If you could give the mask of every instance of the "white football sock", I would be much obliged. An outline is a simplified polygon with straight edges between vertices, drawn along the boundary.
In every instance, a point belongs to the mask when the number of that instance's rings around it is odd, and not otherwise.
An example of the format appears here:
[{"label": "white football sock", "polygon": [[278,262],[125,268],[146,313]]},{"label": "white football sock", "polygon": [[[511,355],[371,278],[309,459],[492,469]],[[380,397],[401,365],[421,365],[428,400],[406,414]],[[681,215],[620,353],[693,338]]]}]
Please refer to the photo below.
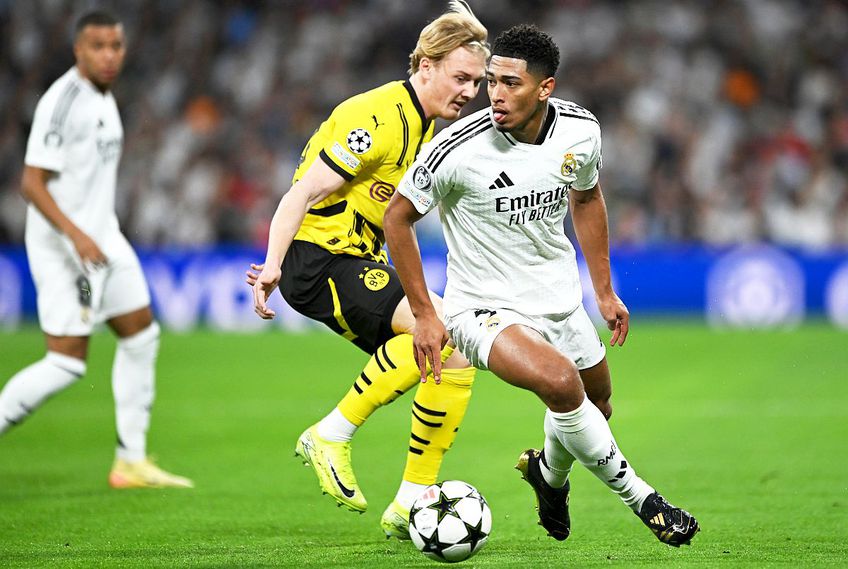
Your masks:
[{"label": "white football sock", "polygon": [[119,339],[112,371],[113,396],[115,401],[118,442],[116,453],[118,458],[131,462],[143,460],[146,456],[146,436],[150,421],[150,415],[155,393],[155,364],[158,353],[160,328],[154,321],[149,327],[130,337]]},{"label": "white football sock", "polygon": [[562,488],[565,484],[571,471],[575,459],[563,446],[560,442],[550,415],[549,409],[545,414],[544,427],[545,435],[546,435],[543,454],[540,463],[540,469],[544,479],[552,488]]},{"label": "white football sock", "polygon": [[337,407],[319,422],[316,428],[320,437],[331,442],[347,442],[351,440],[358,427],[347,419]]},{"label": "white football sock", "polygon": [[406,509],[410,509],[415,501],[424,491],[429,485],[415,483],[403,480],[394,499]]},{"label": "white football sock", "polygon": [[644,499],[655,490],[636,475],[635,471],[618,448],[607,422],[602,414],[586,397],[582,404],[574,411],[563,413],[556,413],[549,411],[550,421],[545,421],[546,429],[551,428],[563,446],[582,464],[621,498],[623,502],[637,513]]},{"label": "white football sock", "polygon": [[82,360],[54,352],[47,352],[45,357],[20,371],[8,381],[0,394],[0,434],[24,420],[50,396],[62,390],[84,375],[86,371],[86,363]]}]

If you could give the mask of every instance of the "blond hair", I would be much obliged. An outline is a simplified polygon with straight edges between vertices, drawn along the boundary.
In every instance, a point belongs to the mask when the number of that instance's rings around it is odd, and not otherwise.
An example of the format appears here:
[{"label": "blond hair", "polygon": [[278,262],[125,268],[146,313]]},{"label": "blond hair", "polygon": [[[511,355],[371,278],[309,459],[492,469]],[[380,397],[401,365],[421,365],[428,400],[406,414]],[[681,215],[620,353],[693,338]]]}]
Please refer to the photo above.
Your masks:
[{"label": "blond hair", "polygon": [[434,62],[439,62],[456,48],[461,47],[481,52],[487,58],[490,53],[487,41],[487,30],[473,13],[467,3],[463,0],[449,0],[448,11],[426,26],[421,32],[415,48],[409,57],[410,61],[409,74],[411,75],[418,71],[421,60],[425,57]]}]

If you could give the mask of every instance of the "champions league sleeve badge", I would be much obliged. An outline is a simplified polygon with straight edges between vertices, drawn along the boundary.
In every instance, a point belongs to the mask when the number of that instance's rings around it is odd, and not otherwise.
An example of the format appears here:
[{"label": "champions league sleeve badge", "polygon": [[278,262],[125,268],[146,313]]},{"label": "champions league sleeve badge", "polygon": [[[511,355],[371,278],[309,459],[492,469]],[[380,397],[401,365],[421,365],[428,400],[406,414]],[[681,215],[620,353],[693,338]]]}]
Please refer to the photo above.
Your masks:
[{"label": "champions league sleeve badge", "polygon": [[63,139],[62,135],[58,132],[54,130],[49,130],[51,131],[47,132],[44,138],[44,146],[51,148],[59,148],[63,143]]},{"label": "champions league sleeve badge", "polygon": [[422,191],[428,191],[432,184],[432,176],[426,167],[420,164],[415,170],[413,174],[413,183],[416,188]]},{"label": "champions league sleeve badge", "polygon": [[372,138],[369,132],[362,128],[356,128],[347,135],[347,145],[350,150],[356,154],[362,154],[368,151],[372,145]]}]

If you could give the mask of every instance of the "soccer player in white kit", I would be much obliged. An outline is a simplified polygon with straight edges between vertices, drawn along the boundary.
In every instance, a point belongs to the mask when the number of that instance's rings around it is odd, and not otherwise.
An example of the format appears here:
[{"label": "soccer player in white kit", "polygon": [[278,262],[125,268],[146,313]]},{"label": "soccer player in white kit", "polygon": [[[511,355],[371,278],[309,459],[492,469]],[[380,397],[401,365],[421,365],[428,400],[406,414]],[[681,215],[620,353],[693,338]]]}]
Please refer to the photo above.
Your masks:
[{"label": "soccer player in white kit", "polygon": [[[570,205],[575,231],[589,268],[600,310],[612,332],[611,345],[624,345],[630,321],[627,308],[611,288],[607,212],[598,181],[601,164],[600,126],[593,114],[575,104],[552,98],[560,53],[550,37],[533,26],[516,26],[497,36],[486,72],[491,106],[444,129],[422,152],[404,177],[385,214],[384,225],[388,246],[416,319],[413,347],[424,381],[427,365],[439,370],[439,353],[449,336],[476,367],[489,370],[512,385],[533,391],[546,405],[544,450],[530,449],[521,454],[517,467],[535,491],[540,521],[552,537],[563,541],[570,533],[568,477],[575,459],[606,484],[664,543],[674,546],[688,544],[700,527],[690,513],[673,506],[637,475],[617,444],[604,417],[610,417],[610,381],[604,346],[583,307],[575,252],[564,231],[564,218]],[[443,326],[429,300],[413,225],[437,204],[449,250]]]},{"label": "soccer player in white kit", "polygon": [[118,109],[110,88],[120,72],[125,54],[124,26],[110,14],[94,10],[77,21],[74,51],[77,64],[51,85],[37,105],[26,153],[21,193],[29,203],[25,236],[29,264],[36,288],[39,320],[46,339],[47,356],[13,375],[0,393],[0,434],[22,421],[48,398],[85,375],[89,338],[96,323],[105,321],[119,338],[112,373],[118,440],[116,458],[108,479],[113,488],[192,487],[192,480],[163,471],[146,456],[146,437],[154,395],[155,365],[159,344],[159,326],[153,319],[148,288],[135,252],[121,233],[114,208],[117,171],[122,149],[123,131]]}]

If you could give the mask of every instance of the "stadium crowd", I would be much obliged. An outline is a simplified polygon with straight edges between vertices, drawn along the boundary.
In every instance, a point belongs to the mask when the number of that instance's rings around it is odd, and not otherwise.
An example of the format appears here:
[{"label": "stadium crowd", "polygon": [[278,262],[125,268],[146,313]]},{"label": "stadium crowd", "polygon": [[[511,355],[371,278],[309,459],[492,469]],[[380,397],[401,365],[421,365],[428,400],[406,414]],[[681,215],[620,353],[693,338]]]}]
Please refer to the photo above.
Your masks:
[{"label": "stadium crowd", "polygon": [[[697,241],[719,245],[763,240],[811,249],[848,245],[848,4],[835,0],[617,0],[470,0],[491,35],[517,22],[534,22],[553,35],[563,54],[556,94],[594,111],[603,127],[604,152],[602,184],[607,195],[614,245]],[[112,9],[124,20],[129,43],[128,62],[115,90],[125,128],[118,209],[126,236],[139,245],[238,243],[264,247],[271,215],[282,193],[287,190],[304,142],[338,102],[357,92],[406,76],[406,60],[421,26],[444,10],[445,1],[404,2],[399,0],[156,1],[96,2]],[[27,136],[36,101],[50,83],[74,63],[69,47],[74,19],[94,2],[75,0],[0,1],[0,244],[22,242],[25,204],[18,191]],[[419,229],[438,234],[436,217]],[[487,105],[487,96],[481,92],[471,109]]]}]

